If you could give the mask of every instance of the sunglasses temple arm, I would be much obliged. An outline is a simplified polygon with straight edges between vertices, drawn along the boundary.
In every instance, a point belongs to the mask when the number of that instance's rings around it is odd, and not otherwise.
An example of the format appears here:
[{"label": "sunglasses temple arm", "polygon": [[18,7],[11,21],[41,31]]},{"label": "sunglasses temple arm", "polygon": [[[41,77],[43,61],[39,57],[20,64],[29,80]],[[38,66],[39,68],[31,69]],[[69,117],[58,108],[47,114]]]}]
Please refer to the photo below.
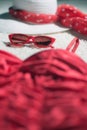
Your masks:
[{"label": "sunglasses temple arm", "polygon": [[74,53],[77,49],[79,45],[79,40],[76,36],[70,43],[67,47],[66,50],[68,51],[72,50],[70,51]]},{"label": "sunglasses temple arm", "polygon": [[51,48],[54,48],[54,46],[50,45]]}]

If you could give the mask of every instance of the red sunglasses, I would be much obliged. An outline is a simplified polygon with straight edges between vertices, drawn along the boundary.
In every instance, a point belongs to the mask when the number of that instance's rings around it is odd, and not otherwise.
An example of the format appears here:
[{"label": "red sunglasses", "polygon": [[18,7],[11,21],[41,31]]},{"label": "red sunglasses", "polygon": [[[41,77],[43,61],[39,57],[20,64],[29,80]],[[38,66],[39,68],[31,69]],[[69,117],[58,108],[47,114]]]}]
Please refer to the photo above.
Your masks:
[{"label": "red sunglasses", "polygon": [[25,34],[10,34],[9,37],[11,47],[12,46],[17,47],[21,47],[31,44],[29,43],[33,43],[36,47],[43,48],[49,47],[53,48],[52,44],[53,44],[55,40],[56,39],[48,36],[29,36]]}]

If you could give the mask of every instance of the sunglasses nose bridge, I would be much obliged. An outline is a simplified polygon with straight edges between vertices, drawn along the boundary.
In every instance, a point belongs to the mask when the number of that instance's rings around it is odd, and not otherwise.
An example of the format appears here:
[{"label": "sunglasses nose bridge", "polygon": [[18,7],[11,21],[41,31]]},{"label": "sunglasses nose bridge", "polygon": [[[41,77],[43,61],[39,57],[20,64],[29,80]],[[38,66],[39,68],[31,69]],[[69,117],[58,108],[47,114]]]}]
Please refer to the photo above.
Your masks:
[{"label": "sunglasses nose bridge", "polygon": [[28,42],[31,43],[33,42],[33,36],[29,36]]}]

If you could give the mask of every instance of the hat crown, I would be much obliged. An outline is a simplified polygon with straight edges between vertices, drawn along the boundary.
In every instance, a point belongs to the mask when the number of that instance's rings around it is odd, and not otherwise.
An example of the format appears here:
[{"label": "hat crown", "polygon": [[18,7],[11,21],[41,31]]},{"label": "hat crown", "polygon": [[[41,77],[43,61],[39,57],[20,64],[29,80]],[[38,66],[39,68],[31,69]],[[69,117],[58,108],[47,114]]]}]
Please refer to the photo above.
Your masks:
[{"label": "hat crown", "polygon": [[30,12],[39,13],[51,14],[55,14],[56,13],[57,5],[57,0],[35,0],[37,1],[33,0],[13,0],[13,4],[14,8],[19,9],[25,10]]}]

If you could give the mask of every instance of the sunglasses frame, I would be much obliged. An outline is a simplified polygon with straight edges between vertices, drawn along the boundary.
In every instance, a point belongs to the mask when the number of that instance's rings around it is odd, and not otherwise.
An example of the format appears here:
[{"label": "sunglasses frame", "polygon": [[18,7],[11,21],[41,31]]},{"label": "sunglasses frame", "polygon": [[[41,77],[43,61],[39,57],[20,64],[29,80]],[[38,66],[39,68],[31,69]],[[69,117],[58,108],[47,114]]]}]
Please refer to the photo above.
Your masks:
[{"label": "sunglasses frame", "polygon": [[[31,43],[35,44],[33,45],[39,48],[47,48],[48,47],[55,48],[51,45],[55,42],[55,38],[47,36],[42,35],[34,36],[30,36],[25,34],[17,33],[12,33],[14,34],[9,34],[8,36],[10,41],[10,45],[16,47],[24,47],[27,43],[27,45]],[[12,39],[12,37],[15,35],[26,36],[27,38],[28,39],[20,44],[14,43]],[[35,39],[40,37],[49,38],[51,42],[50,41],[49,45],[45,45],[44,47],[44,45],[40,45],[35,42]]]}]

